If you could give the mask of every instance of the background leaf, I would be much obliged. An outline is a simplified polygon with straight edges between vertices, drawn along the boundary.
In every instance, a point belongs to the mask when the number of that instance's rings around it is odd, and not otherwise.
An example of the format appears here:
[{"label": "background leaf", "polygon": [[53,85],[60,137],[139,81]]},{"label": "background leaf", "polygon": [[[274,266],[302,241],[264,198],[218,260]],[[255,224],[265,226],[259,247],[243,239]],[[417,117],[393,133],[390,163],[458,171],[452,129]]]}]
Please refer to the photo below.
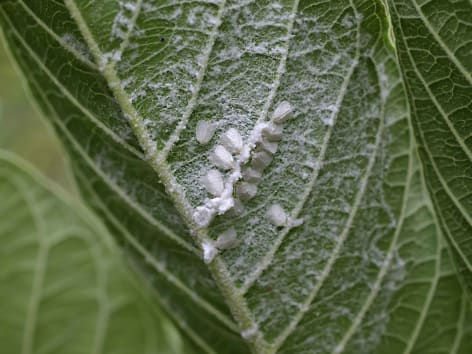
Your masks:
[{"label": "background leaf", "polygon": [[395,37],[398,43],[399,59],[404,77],[421,158],[424,167],[426,181],[445,235],[450,243],[466,286],[472,294],[472,138],[472,46],[472,5],[470,1],[435,1],[425,2],[410,0],[396,0],[390,2]]},{"label": "background leaf", "polygon": [[123,263],[103,228],[83,209],[45,182],[43,178],[10,155],[0,151],[0,197],[2,201],[0,208],[0,238],[1,242],[0,257],[0,342],[3,353],[178,353],[183,353],[184,349],[169,322],[163,318],[157,306],[135,281]]},{"label": "background leaf", "polygon": [[[418,170],[404,90],[389,35],[389,23],[383,4],[375,1],[205,2],[84,2],[21,1],[1,7],[0,20],[13,55],[24,72],[32,92],[68,149],[83,195],[119,239],[122,246],[158,292],[163,305],[202,352],[217,353],[256,353],[387,353],[470,352],[470,305],[466,302],[444,248]],[[212,166],[208,158],[222,132],[235,126],[247,141],[282,99],[292,102],[295,118],[285,124],[283,138],[272,164],[266,169],[256,197],[245,204],[242,216],[217,216],[207,229],[195,224],[194,211],[208,196],[199,180]],[[208,267],[202,262],[201,245],[231,227],[236,227],[240,241],[238,247],[221,253]],[[302,225],[276,228],[267,221],[266,212],[273,203],[281,204],[293,220],[303,219]],[[194,127],[202,119],[218,121],[217,133],[209,145],[197,144]]]}]

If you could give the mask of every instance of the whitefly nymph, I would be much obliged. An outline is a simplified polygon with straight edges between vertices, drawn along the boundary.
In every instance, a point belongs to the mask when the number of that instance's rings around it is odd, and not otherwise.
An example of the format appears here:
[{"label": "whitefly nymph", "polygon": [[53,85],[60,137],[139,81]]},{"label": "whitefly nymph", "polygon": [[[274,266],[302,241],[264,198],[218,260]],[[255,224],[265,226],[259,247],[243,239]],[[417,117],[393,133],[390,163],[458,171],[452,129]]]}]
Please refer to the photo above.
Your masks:
[{"label": "whitefly nymph", "polygon": [[234,128],[231,128],[225,132],[222,136],[221,139],[221,143],[228,151],[232,153],[236,153],[240,152],[243,147],[243,140],[238,130]]},{"label": "whitefly nymph", "polygon": [[218,249],[223,250],[234,248],[238,244],[237,233],[235,229],[234,228],[230,228],[219,235],[216,241],[215,240],[215,245]]},{"label": "whitefly nymph", "polygon": [[244,180],[245,181],[250,183],[257,184],[261,181],[262,175],[261,171],[258,171],[252,168],[247,168],[242,171],[242,176]]},{"label": "whitefly nymph", "polygon": [[271,162],[273,157],[272,154],[268,153],[267,151],[261,150],[262,151],[258,151],[253,155],[251,163],[251,167],[256,170],[258,171],[262,171],[267,167],[269,166]]},{"label": "whitefly nymph", "polygon": [[210,158],[211,162],[213,163],[218,167],[224,170],[228,170],[232,168],[234,164],[234,160],[232,155],[225,147],[221,145],[216,145],[215,150],[211,153]]},{"label": "whitefly nymph", "polygon": [[218,196],[222,194],[224,190],[224,183],[223,176],[220,171],[216,170],[217,169],[213,169],[209,171],[208,171],[206,175],[201,178],[201,182],[206,189],[209,193],[215,196]]},{"label": "whitefly nymph", "polygon": [[238,196],[241,200],[246,201],[251,199],[255,197],[258,189],[256,185],[251,183],[245,182],[241,182],[236,188],[236,192]]},{"label": "whitefly nymph", "polygon": [[271,124],[261,130],[262,136],[267,139],[267,140],[276,142],[281,140],[283,135],[283,128],[281,125]]},{"label": "whitefly nymph", "polygon": [[209,121],[201,120],[197,123],[196,128],[196,137],[197,141],[201,144],[207,144],[212,138],[215,132],[217,127],[216,123]]},{"label": "whitefly nymph", "polygon": [[202,245],[203,255],[203,259],[205,264],[208,264],[212,262],[214,258],[218,253],[218,250],[211,241],[203,241],[201,247]]},{"label": "whitefly nymph", "polygon": [[266,215],[269,222],[275,226],[280,227],[287,225],[288,219],[287,215],[285,211],[282,207],[281,205],[277,204],[272,204],[267,211]]},{"label": "whitefly nymph", "polygon": [[291,104],[287,101],[283,101],[276,107],[272,115],[272,119],[275,123],[279,124],[284,122],[289,119],[293,116],[293,110]]}]

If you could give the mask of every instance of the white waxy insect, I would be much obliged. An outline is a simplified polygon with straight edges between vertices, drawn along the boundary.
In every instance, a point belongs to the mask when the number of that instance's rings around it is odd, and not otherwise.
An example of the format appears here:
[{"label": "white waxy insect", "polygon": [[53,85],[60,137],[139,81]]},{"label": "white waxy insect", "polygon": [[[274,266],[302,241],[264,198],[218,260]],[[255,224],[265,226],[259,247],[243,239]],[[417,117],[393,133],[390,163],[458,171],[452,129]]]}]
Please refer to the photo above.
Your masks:
[{"label": "white waxy insect", "polygon": [[218,250],[211,242],[207,241],[203,241],[202,243],[203,257],[204,263],[207,264],[211,263],[215,256],[217,255],[218,251]]},{"label": "white waxy insect", "polygon": [[273,142],[263,139],[260,143],[261,148],[266,151],[272,154],[274,154],[276,153],[278,148],[278,144],[277,142]]},{"label": "white waxy insect", "polygon": [[249,183],[245,182],[241,182],[236,188],[236,192],[239,197],[241,200],[246,201],[253,198],[257,193],[257,186],[254,184]]},{"label": "white waxy insect", "polygon": [[252,168],[247,168],[242,171],[243,180],[247,182],[256,184],[260,182],[262,175],[262,173]]},{"label": "white waxy insect", "polygon": [[211,162],[212,162],[218,167],[224,170],[227,170],[232,168],[234,163],[234,161],[233,157],[229,151],[223,146],[221,145],[217,145],[214,151],[211,153],[210,158]]},{"label": "white waxy insect", "polygon": [[266,127],[262,129],[262,136],[266,138],[267,140],[272,141],[279,141],[282,139],[283,131],[283,127],[280,125],[271,124]]},{"label": "white waxy insect", "polygon": [[272,155],[265,151],[258,151],[253,155],[251,163],[252,168],[258,171],[262,171],[263,170],[268,166],[269,166],[272,160]]},{"label": "white waxy insect", "polygon": [[201,144],[207,144],[212,138],[216,130],[217,126],[217,124],[213,122],[202,120],[201,120],[197,123],[196,128],[196,137],[197,141]]},{"label": "white waxy insect", "polygon": [[209,193],[215,196],[219,196],[223,193],[224,189],[224,185],[223,176],[220,171],[216,170],[217,169],[213,169],[207,172],[207,174],[201,178],[201,182]]},{"label": "white waxy insect", "polygon": [[238,245],[237,233],[235,229],[234,228],[230,228],[219,235],[215,243],[215,247],[216,247],[221,250],[230,249]]},{"label": "white waxy insect", "polygon": [[266,215],[268,220],[268,221],[275,226],[280,227],[287,225],[288,219],[288,218],[283,208],[278,204],[274,204],[268,208]]},{"label": "white waxy insect", "polygon": [[243,140],[238,130],[234,128],[231,128],[225,132],[222,136],[221,139],[221,143],[228,151],[232,153],[236,153],[240,152],[243,147]]},{"label": "white waxy insect", "polygon": [[275,123],[279,124],[289,119],[293,116],[293,110],[291,104],[287,101],[282,101],[276,108],[273,113],[272,115],[272,119]]}]

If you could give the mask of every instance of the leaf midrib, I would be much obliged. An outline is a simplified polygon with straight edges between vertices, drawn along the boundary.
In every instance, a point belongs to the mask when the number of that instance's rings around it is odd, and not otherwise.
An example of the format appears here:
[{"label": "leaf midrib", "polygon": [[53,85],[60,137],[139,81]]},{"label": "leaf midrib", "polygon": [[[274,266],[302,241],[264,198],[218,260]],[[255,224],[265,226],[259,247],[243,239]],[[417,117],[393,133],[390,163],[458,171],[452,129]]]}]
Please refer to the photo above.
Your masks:
[{"label": "leaf midrib", "polygon": [[[118,77],[112,66],[108,65],[101,70],[103,74],[122,109],[127,114],[130,123],[141,145],[146,150],[155,145],[150,138],[142,125],[140,124],[142,120],[139,114],[130,103],[126,93],[121,88]],[[176,209],[178,210],[188,226],[192,230],[196,230],[196,239],[202,240],[206,238],[205,231],[199,230],[194,222],[192,209],[180,188],[167,188],[170,198],[174,201]],[[77,6],[73,0],[65,0],[65,4],[90,47],[96,61],[100,61],[102,54],[100,49]],[[236,293],[234,285],[229,279],[227,271],[222,263],[216,259],[209,267],[217,283],[224,294],[231,295]],[[244,299],[227,296],[226,300],[234,315],[239,321],[240,325],[245,324],[250,327],[254,326],[254,322],[246,306]],[[166,163],[150,159],[149,162],[160,178],[162,183],[167,186],[178,186]],[[256,352],[263,352],[257,348],[261,345],[262,349],[266,346],[261,336],[257,336],[261,343],[250,343]]]}]

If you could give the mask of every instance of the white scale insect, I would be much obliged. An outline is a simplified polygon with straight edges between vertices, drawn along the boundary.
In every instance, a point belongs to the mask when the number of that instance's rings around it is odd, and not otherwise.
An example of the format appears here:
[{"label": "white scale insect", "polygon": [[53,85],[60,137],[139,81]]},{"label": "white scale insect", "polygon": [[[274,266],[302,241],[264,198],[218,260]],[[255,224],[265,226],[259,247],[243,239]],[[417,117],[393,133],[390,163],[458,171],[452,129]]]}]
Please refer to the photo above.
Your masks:
[{"label": "white scale insect", "polygon": [[207,174],[201,178],[201,182],[209,193],[215,196],[219,196],[223,193],[224,189],[224,183],[223,176],[220,171],[216,170],[217,169],[213,169],[207,172]]},{"label": "white scale insect", "polygon": [[293,114],[293,110],[291,104],[287,101],[282,101],[276,108],[273,113],[272,116],[272,120],[277,124],[278,124],[282,123],[291,118],[292,118]]},{"label": "white scale insect", "polygon": [[212,154],[211,152],[210,159],[211,163],[212,162],[218,167],[224,170],[228,170],[232,168],[234,164],[234,160],[232,154],[222,145],[217,145],[214,150]]},{"label": "white scale insect", "polygon": [[[243,181],[237,184],[235,190],[239,199],[234,199],[233,214],[240,215],[244,212],[244,208],[240,200],[246,201],[255,197],[258,190],[257,184],[261,181],[263,170],[269,166],[278,148],[278,143],[282,138],[284,122],[293,117],[293,109],[289,101],[281,101],[271,114],[271,119],[261,131],[261,137],[255,142],[257,147],[251,159],[251,166],[242,171]],[[224,171],[237,168],[233,154],[241,153],[245,147],[240,133],[234,128],[230,128],[220,137],[220,144],[215,147],[209,158],[214,165]],[[201,182],[207,191],[215,197],[221,196],[225,190],[225,182],[221,172],[212,168],[206,175],[201,178]],[[217,127],[216,123],[202,120],[197,123],[196,130],[196,139],[201,144],[206,144],[212,139]],[[266,216],[272,224],[279,227],[287,225],[288,218],[281,205],[275,204],[268,209]],[[202,244],[205,262],[210,262],[217,253],[217,247],[212,243],[205,242]],[[195,215],[203,218],[201,210],[207,210],[209,220],[204,220],[206,226],[215,213],[214,209],[209,209],[205,205],[196,209],[201,211]],[[225,245],[231,242],[225,241],[234,238],[235,233],[230,229],[227,233],[223,233],[219,242]]]},{"label": "white scale insect", "polygon": [[197,123],[196,128],[196,137],[197,141],[201,144],[207,144],[212,138],[216,130],[217,126],[217,124],[213,122],[201,120]]},{"label": "white scale insect", "polygon": [[221,138],[221,143],[229,152],[234,153],[239,153],[243,147],[243,140],[239,132],[234,128],[230,128],[227,132],[225,132]]},{"label": "white scale insect", "polygon": [[266,215],[269,222],[275,226],[280,227],[285,226],[287,223],[288,219],[287,215],[282,207],[278,204],[272,204],[267,211]]}]

